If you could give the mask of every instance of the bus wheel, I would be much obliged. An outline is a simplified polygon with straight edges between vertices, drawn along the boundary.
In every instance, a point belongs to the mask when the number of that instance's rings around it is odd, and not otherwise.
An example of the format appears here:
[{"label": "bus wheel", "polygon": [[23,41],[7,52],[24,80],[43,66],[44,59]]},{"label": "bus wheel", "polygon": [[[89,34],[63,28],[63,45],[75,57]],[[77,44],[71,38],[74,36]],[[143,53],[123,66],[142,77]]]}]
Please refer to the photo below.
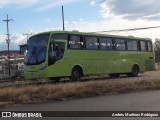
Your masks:
[{"label": "bus wheel", "polygon": [[112,74],[110,74],[108,75],[112,78],[115,78],[119,77],[120,74],[116,73]]},{"label": "bus wheel", "polygon": [[130,77],[137,77],[139,72],[139,67],[136,65],[135,64],[132,68],[132,72],[128,74],[126,74]]},{"label": "bus wheel", "polygon": [[73,67],[72,74],[70,81],[71,79],[71,82],[73,82],[77,81],[81,79],[82,73],[81,69],[79,67],[75,67],[74,69]]}]

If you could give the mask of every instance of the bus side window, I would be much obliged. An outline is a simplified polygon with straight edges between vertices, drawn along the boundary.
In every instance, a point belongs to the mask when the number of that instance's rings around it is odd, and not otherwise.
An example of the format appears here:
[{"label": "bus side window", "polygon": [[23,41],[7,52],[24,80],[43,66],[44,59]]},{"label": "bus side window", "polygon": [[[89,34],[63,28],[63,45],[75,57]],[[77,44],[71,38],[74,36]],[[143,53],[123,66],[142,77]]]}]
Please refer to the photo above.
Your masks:
[{"label": "bus side window", "polygon": [[85,48],[88,49],[92,49],[90,50],[94,49],[98,49],[99,44],[98,41],[97,37],[87,36],[85,36]]},{"label": "bus side window", "polygon": [[137,41],[135,40],[127,40],[127,50],[132,51],[137,51],[138,50]]},{"label": "bus side window", "polygon": [[104,50],[107,49],[107,44],[106,40],[107,42],[106,38],[101,38],[99,39],[100,45],[100,49]]},{"label": "bus side window", "polygon": [[145,41],[140,41],[140,45],[141,51],[146,51],[146,46]]},{"label": "bus side window", "polygon": [[113,48],[113,46],[112,39],[110,38],[101,37],[99,40],[100,44],[100,49],[105,50],[112,50]]},{"label": "bus side window", "polygon": [[133,46],[133,50],[137,51],[138,50],[137,41],[133,40],[132,42]]},{"label": "bus side window", "polygon": [[69,48],[74,49],[81,49],[83,44],[83,42],[81,40],[81,36],[75,35],[70,35],[69,40]]},{"label": "bus side window", "polygon": [[115,39],[115,44],[116,50],[126,50],[126,46],[125,41],[124,39]]},{"label": "bus side window", "polygon": [[126,45],[125,40],[121,40],[121,50],[126,50]]},{"label": "bus side window", "polygon": [[111,38],[107,38],[107,50],[112,50],[113,48],[113,42]]},{"label": "bus side window", "polygon": [[152,45],[151,41],[147,41],[147,51],[151,52],[152,50]]}]

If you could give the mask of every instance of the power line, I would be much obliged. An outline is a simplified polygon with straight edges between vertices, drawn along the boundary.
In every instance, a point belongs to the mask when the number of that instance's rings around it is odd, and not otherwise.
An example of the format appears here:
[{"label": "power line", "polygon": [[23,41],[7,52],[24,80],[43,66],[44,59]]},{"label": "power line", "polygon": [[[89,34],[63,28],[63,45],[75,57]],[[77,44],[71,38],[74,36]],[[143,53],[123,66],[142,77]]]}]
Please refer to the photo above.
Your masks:
[{"label": "power line", "polygon": [[21,32],[24,31],[29,30],[31,29],[15,21],[13,21],[14,24],[12,25],[15,25],[16,29],[18,26],[18,28]]},{"label": "power line", "polygon": [[24,30],[17,28],[19,27],[14,25],[16,24],[12,24],[10,25],[11,29],[13,29],[15,32],[23,34],[22,30],[23,32]]},{"label": "power line", "polygon": [[131,31],[142,30],[151,29],[160,28],[160,26],[156,26],[152,27],[145,27],[139,28],[125,29],[115,30],[101,31],[96,31],[99,32],[120,32]]}]

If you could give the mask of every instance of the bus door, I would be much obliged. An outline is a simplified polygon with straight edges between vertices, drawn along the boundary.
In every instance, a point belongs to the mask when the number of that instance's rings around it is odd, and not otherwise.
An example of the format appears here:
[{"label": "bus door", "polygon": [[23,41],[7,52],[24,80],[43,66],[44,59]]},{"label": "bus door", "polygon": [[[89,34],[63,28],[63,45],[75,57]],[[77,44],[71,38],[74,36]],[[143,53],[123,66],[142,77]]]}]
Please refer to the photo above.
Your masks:
[{"label": "bus door", "polygon": [[49,60],[48,58],[49,62],[48,60],[49,65],[51,65],[55,63],[57,61],[61,60],[63,58],[65,47],[65,42],[61,42],[57,41],[59,42],[54,41],[56,42],[51,42],[49,50]]}]

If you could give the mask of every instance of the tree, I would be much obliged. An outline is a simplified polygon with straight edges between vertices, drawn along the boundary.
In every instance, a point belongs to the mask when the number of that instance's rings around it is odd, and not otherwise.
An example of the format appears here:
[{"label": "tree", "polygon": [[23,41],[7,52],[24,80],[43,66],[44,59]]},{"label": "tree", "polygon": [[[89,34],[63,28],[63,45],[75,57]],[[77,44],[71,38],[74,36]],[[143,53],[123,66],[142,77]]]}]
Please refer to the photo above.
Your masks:
[{"label": "tree", "polygon": [[158,38],[156,38],[155,41],[154,45],[155,55],[155,60],[156,64],[158,62],[160,62],[160,39]]}]

